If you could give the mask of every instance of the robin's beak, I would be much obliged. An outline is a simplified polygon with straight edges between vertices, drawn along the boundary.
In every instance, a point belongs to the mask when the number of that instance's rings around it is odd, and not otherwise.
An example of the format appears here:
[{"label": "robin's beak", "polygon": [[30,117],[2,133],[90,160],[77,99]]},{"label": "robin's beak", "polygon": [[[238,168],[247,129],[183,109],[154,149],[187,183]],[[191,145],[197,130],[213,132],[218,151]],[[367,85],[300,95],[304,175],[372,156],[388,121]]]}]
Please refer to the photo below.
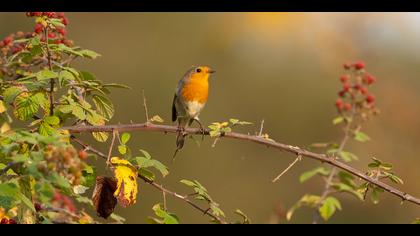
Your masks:
[{"label": "robin's beak", "polygon": [[215,73],[217,71],[210,69],[209,68],[208,73],[212,74],[210,73]]}]

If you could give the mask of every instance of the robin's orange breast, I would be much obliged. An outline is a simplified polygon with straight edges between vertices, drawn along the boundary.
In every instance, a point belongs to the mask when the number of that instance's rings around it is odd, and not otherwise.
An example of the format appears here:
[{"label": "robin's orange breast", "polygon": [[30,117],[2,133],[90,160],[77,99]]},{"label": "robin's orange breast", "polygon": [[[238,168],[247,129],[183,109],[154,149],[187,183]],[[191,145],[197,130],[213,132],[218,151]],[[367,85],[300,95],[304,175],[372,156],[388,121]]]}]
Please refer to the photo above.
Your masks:
[{"label": "robin's orange breast", "polygon": [[196,101],[203,104],[207,102],[209,89],[208,81],[206,80],[192,80],[185,84],[181,91],[181,95],[185,101],[192,102],[192,101]]}]

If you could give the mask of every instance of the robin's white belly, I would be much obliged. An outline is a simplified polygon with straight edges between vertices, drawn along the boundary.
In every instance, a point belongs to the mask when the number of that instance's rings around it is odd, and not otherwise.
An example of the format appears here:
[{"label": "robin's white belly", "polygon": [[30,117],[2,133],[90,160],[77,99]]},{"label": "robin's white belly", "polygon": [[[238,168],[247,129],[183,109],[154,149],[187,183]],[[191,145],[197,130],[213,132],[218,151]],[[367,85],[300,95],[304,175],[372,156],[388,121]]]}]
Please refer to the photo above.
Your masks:
[{"label": "robin's white belly", "polygon": [[187,114],[189,117],[193,118],[197,118],[203,108],[205,104],[196,101],[192,101],[190,102],[186,102]]}]

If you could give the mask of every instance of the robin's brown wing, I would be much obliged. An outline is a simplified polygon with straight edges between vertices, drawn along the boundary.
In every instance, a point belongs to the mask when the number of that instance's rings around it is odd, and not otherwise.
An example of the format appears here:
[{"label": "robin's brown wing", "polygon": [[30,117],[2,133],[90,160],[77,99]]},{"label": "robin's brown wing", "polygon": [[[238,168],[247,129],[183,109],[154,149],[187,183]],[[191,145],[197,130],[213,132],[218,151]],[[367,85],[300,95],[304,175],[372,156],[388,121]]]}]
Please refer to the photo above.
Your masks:
[{"label": "robin's brown wing", "polygon": [[175,104],[177,97],[177,95],[175,94],[173,99],[172,108],[172,120],[173,122],[176,121],[177,117],[178,117],[176,108]]}]

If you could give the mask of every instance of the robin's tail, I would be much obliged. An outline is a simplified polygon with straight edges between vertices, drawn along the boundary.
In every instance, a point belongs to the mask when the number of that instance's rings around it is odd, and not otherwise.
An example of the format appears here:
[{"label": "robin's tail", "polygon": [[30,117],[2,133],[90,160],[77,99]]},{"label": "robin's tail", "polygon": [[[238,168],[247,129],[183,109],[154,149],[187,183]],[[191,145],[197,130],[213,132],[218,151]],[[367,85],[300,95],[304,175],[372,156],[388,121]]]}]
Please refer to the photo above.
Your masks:
[{"label": "robin's tail", "polygon": [[182,149],[184,145],[185,139],[186,134],[183,129],[180,129],[177,133],[176,141],[176,145],[177,147],[174,153],[173,157],[173,161],[174,161],[176,156],[179,151],[180,150]]}]

